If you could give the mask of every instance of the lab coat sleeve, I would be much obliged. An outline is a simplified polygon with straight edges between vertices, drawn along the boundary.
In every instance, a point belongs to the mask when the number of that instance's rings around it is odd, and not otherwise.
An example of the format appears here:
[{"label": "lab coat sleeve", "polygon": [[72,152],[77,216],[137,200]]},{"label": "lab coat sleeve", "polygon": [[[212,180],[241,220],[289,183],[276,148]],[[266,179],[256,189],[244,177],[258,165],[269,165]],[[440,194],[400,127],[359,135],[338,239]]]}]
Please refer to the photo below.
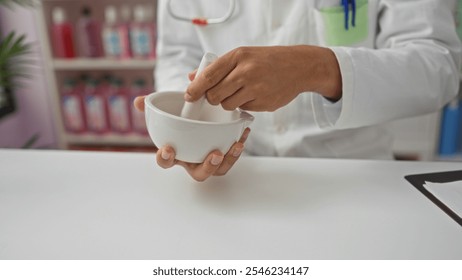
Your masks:
[{"label": "lab coat sleeve", "polygon": [[377,49],[341,47],[332,47],[338,61],[342,75],[343,90],[341,111],[337,119],[329,118],[321,96],[317,94],[313,94],[313,107],[318,124],[322,127],[344,129],[378,124],[397,119],[420,115],[436,111],[458,94],[461,45],[455,30],[455,24],[451,8],[452,1],[424,0],[411,0],[407,1],[389,0],[380,2],[376,42]]},{"label": "lab coat sleeve", "polygon": [[[156,89],[158,91],[165,91],[169,90],[184,91],[189,84],[188,73],[192,71],[198,67],[203,51],[200,45],[195,28],[197,28],[192,23],[178,20],[173,18],[167,9],[167,1],[163,0],[158,0],[158,27],[157,56],[156,65],[154,73]],[[175,12],[184,16],[189,16],[190,1],[172,1],[172,7]]]}]

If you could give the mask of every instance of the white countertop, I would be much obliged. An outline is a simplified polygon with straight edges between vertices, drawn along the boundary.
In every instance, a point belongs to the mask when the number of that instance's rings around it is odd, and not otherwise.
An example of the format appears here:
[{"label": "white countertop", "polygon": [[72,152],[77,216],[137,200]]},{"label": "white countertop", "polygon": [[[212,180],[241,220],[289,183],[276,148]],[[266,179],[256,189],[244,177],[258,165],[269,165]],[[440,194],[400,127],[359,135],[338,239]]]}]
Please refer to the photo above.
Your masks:
[{"label": "white countertop", "polygon": [[440,162],[404,162],[382,161],[243,157],[226,176],[213,178],[203,183],[198,183],[189,178],[180,166],[165,171],[156,165],[154,154],[138,153],[0,150],[0,259],[462,259],[462,227],[441,210],[404,179],[404,175],[462,169],[462,163]]}]

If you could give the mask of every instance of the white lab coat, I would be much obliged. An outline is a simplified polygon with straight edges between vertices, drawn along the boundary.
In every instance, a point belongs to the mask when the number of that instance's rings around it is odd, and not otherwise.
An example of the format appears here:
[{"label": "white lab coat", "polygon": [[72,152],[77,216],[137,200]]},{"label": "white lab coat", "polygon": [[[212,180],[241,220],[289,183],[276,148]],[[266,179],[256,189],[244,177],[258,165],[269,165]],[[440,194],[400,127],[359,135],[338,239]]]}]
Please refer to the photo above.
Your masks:
[{"label": "white lab coat", "polygon": [[[325,10],[339,5],[340,0],[237,0],[235,11],[230,19],[224,23],[202,27],[174,19],[167,11],[166,1],[160,0],[158,8],[158,62],[156,66],[155,79],[157,90],[185,90],[188,84],[187,74],[197,67],[204,52],[208,51],[221,55],[239,46],[289,45],[304,44],[327,46],[334,51],[340,66],[343,85],[343,97],[339,102],[332,104],[316,93],[301,94],[288,105],[274,112],[251,113],[256,117],[246,147],[247,152],[254,155],[275,156],[363,158],[392,159],[392,139],[382,124],[391,120],[424,114],[438,110],[458,93],[461,46],[456,33],[452,9],[455,2],[447,0],[368,0],[358,1],[358,8],[363,6],[361,18],[357,15],[355,28],[350,26],[348,32],[359,27],[363,28],[359,37],[352,42],[346,37],[344,46],[333,46],[329,38],[345,29],[343,23],[343,10],[329,22],[325,17]],[[172,0],[172,7],[175,13],[188,17],[219,17],[225,14],[229,5],[228,0]]]}]

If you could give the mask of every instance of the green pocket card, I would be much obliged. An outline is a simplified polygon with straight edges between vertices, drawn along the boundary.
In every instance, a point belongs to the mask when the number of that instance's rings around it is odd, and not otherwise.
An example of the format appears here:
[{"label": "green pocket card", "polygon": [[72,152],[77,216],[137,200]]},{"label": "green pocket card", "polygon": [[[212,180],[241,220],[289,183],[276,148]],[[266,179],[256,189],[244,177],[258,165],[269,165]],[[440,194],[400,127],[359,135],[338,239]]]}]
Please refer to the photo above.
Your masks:
[{"label": "green pocket card", "polygon": [[346,46],[361,42],[367,38],[368,34],[368,0],[361,0],[357,2],[355,24],[356,25],[352,27],[351,20],[353,16],[351,8],[349,11],[349,17],[348,30],[345,29],[345,15],[343,6],[339,6],[326,8],[320,10],[324,22],[325,30],[325,41],[328,46]]}]

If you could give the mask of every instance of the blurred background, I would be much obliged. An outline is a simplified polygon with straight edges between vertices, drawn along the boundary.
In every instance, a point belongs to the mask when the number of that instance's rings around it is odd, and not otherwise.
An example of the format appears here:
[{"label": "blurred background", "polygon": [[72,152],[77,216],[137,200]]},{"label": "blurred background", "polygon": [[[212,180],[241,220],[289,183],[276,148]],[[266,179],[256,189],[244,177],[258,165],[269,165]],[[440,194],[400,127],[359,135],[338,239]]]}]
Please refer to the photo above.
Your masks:
[{"label": "blurred background", "polygon": [[[154,147],[146,132],[143,114],[133,109],[132,102],[136,96],[147,94],[155,90],[153,75],[156,59],[156,0],[144,1],[130,1],[108,0],[99,1],[77,0],[0,0],[0,148],[17,148],[128,151],[153,151]],[[462,161],[462,123],[461,94],[438,113],[388,123],[395,138],[394,147],[396,159],[415,160],[451,160]],[[458,6],[454,8],[455,24],[462,39],[462,1],[458,1]]]},{"label": "blurred background", "polygon": [[0,126],[0,148],[84,149],[109,150],[153,150],[145,129],[144,116],[133,108],[132,101],[135,96],[147,94],[154,90],[153,71],[155,64],[156,24],[156,1],[72,1],[54,0],[50,1],[2,0],[0,4],[0,26],[3,56],[11,56],[6,70],[0,73],[0,77],[4,77],[2,87]]}]

